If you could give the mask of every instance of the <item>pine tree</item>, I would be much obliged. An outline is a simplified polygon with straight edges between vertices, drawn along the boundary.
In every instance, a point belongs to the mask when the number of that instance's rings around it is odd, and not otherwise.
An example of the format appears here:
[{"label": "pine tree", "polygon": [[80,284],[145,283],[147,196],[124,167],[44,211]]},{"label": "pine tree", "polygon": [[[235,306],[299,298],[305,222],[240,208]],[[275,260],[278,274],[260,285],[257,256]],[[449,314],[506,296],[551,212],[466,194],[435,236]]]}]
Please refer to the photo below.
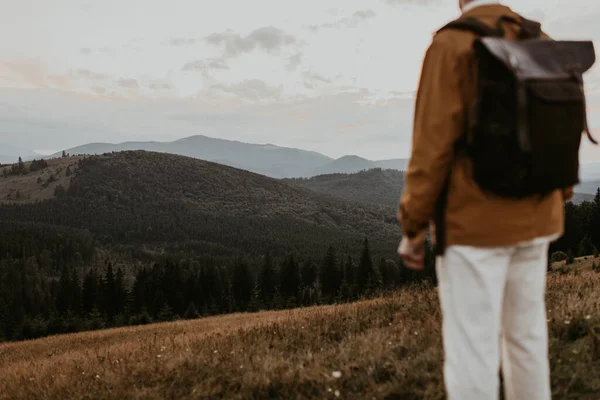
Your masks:
[{"label": "pine tree", "polygon": [[158,315],[158,320],[161,321],[171,321],[175,319],[175,316],[170,306],[166,303],[160,308]]},{"label": "pine tree", "polygon": [[354,284],[353,286],[354,279],[354,275],[353,271],[354,267],[350,256],[349,255],[345,263],[343,262],[340,263],[340,268],[342,272],[342,280],[339,291],[339,300],[347,302],[352,300],[354,295]]},{"label": "pine tree", "polygon": [[581,257],[590,255],[594,253],[594,246],[591,239],[588,235],[585,235],[584,237],[579,244],[578,251],[578,255]]},{"label": "pine tree", "polygon": [[248,311],[252,312],[256,312],[261,310],[260,289],[259,291],[258,285],[255,285],[252,290],[252,293],[250,301],[248,305]]},{"label": "pine tree", "polygon": [[141,313],[144,308],[147,311],[149,304],[147,303],[150,297],[150,294],[148,294],[148,284],[149,274],[147,268],[142,268],[137,272],[132,289],[132,308],[134,313]]},{"label": "pine tree", "polygon": [[58,285],[58,290],[56,300],[56,309],[60,315],[65,315],[70,309],[70,302],[73,297],[71,280],[68,269],[65,267],[63,267],[59,280]]},{"label": "pine tree", "polygon": [[318,277],[318,271],[313,261],[309,259],[304,262],[302,266],[301,273],[302,286],[305,288],[313,286]]},{"label": "pine tree", "polygon": [[200,316],[199,315],[198,311],[194,302],[190,302],[184,314],[184,318],[187,319],[196,319]]},{"label": "pine tree", "polygon": [[343,271],[343,278],[351,285],[353,285],[356,280],[356,266],[355,266],[351,256],[349,255],[346,260]]},{"label": "pine tree", "polygon": [[372,292],[378,285],[378,275],[372,262],[369,248],[368,239],[365,238],[363,250],[357,271],[356,284],[359,294],[364,294]]},{"label": "pine tree", "polygon": [[381,277],[382,287],[386,289],[391,289],[395,287],[397,283],[398,277],[398,268],[395,262],[391,260],[387,260],[383,258],[381,258],[379,266],[379,270]]},{"label": "pine tree", "polygon": [[103,281],[102,293],[104,309],[103,310],[107,315],[110,321],[116,314],[117,309],[116,302],[116,288],[115,279],[112,266],[112,263],[109,262],[107,268],[104,280]]},{"label": "pine tree", "polygon": [[184,301],[184,294],[181,289],[183,287],[182,266],[174,262],[167,262],[165,266],[163,279],[161,281],[161,285],[165,295],[167,303],[170,305],[174,314],[180,316],[185,312],[186,305]]},{"label": "pine tree", "polygon": [[572,265],[573,264],[575,260],[574,259],[573,253],[572,253],[571,249],[569,249],[567,255],[568,255],[566,264],[568,265]]},{"label": "pine tree", "polygon": [[97,309],[99,305],[98,302],[98,278],[94,270],[90,270],[84,277],[82,295],[82,310],[84,314],[90,314],[93,309]]},{"label": "pine tree", "polygon": [[262,302],[267,308],[271,308],[276,289],[277,277],[277,273],[273,261],[269,252],[264,256],[263,263],[260,270],[259,277],[259,288]]},{"label": "pine tree", "polygon": [[341,284],[342,276],[337,260],[337,256],[334,247],[330,245],[323,260],[320,276],[320,281],[322,284],[322,288],[323,294],[326,300],[332,299],[337,294]]},{"label": "pine tree", "polygon": [[252,274],[247,264],[240,259],[234,266],[232,281],[232,295],[236,304],[240,311],[247,311],[252,295],[253,289],[255,285]]},{"label": "pine tree", "polygon": [[117,271],[115,279],[115,311],[116,315],[120,314],[124,314],[126,310],[128,294],[125,282],[125,274],[120,267]]},{"label": "pine tree", "polygon": [[70,282],[71,286],[70,295],[70,305],[69,310],[75,315],[79,315],[82,309],[82,289],[80,281],[80,276],[74,268],[71,274],[71,278]]},{"label": "pine tree", "polygon": [[294,259],[293,255],[290,255],[286,262],[283,265],[280,275],[280,283],[281,291],[282,295],[288,299],[292,298],[295,304],[298,299],[300,288],[300,281],[301,279],[299,267]]}]

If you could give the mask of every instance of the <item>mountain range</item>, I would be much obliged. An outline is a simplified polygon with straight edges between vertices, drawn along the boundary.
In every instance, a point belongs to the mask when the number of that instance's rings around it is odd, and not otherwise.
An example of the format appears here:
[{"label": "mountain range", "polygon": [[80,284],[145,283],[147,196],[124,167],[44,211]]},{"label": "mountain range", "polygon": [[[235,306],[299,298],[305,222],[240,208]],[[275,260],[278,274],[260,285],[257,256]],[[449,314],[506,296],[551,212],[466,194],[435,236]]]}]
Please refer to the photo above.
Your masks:
[{"label": "mountain range", "polygon": [[[308,178],[321,175],[340,174],[350,174],[376,168],[404,171],[409,161],[403,158],[373,161],[354,155],[349,155],[335,159],[317,152],[266,144],[254,144],[207,137],[209,136],[195,135],[171,142],[141,141],[132,141],[115,144],[109,143],[91,143],[64,150],[69,154],[100,154],[123,151],[141,150],[187,156],[226,165],[275,178]],[[595,194],[600,178],[600,162],[582,164],[581,168],[582,184],[577,187],[577,191],[583,198],[587,194]],[[19,149],[11,146],[0,144],[0,163],[13,163],[20,155],[25,159],[32,159],[40,155],[29,150]],[[61,156],[62,151],[47,157],[49,158]]]},{"label": "mountain range", "polygon": [[[307,177],[335,173],[352,173],[374,168],[387,168],[404,169],[407,163],[406,159],[397,159],[377,161],[372,161],[356,156],[345,156],[338,159],[334,159],[316,152],[277,146],[270,144],[253,144],[226,140],[197,135],[170,142],[126,142],[117,144],[103,143],[93,143],[64,150],[69,154],[101,154],[120,151],[141,150],[187,156],[234,167],[274,178],[284,178]],[[61,156],[61,152],[49,157]]]}]

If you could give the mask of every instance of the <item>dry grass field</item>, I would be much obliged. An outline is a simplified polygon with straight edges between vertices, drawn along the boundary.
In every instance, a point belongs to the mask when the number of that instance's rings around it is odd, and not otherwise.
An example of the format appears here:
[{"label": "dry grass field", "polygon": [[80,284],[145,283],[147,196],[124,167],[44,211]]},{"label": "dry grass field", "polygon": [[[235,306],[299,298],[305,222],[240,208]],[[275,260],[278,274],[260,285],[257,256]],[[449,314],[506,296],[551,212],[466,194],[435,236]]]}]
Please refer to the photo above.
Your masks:
[{"label": "dry grass field", "polygon": [[[348,305],[326,306],[299,310],[232,315],[195,320],[53,337],[27,342],[0,345],[0,399],[336,399],[443,399],[440,318],[436,290],[423,286],[405,289],[381,298]],[[548,315],[550,328],[553,390],[555,399],[600,400],[600,274],[581,267],[576,273],[552,273],[548,280]]]},{"label": "dry grass field", "polygon": [[[73,173],[76,169],[80,157],[75,157],[56,158],[47,160],[48,167],[38,171],[28,173],[25,175],[11,175],[7,177],[3,176],[4,170],[10,170],[11,166],[0,167],[0,204],[4,203],[15,204],[32,203],[53,198],[55,194],[55,190],[58,185],[62,185],[67,190],[70,183],[71,177],[67,175],[67,167],[69,167]],[[25,165],[28,166],[31,164],[26,162]]]}]

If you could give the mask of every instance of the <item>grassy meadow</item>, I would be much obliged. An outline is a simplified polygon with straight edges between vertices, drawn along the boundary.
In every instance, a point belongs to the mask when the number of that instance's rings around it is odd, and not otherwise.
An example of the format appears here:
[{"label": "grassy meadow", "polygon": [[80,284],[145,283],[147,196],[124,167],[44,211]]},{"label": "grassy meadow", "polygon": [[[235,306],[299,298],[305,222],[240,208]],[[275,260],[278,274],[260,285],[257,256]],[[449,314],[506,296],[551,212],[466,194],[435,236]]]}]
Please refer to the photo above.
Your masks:
[{"label": "grassy meadow", "polygon": [[[440,323],[441,318],[436,291],[432,287],[420,286],[403,289],[383,297],[357,303],[285,311],[239,314],[185,321],[52,337],[28,342],[0,344],[0,399],[344,399],[444,399]],[[580,260],[568,270],[557,264],[548,279],[548,310],[554,399],[600,400],[600,273],[591,270],[591,260]]]}]

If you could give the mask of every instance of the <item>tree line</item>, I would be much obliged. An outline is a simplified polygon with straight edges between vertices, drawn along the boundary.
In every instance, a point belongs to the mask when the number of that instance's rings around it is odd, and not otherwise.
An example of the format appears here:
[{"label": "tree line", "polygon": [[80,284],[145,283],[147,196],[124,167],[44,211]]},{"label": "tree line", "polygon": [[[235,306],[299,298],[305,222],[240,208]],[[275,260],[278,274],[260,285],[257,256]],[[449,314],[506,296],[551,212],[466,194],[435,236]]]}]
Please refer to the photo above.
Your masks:
[{"label": "tree line", "polygon": [[[90,231],[52,225],[3,221],[0,225],[0,340],[20,340],[60,333],[81,331],[235,312],[245,312],[352,301],[423,280],[435,283],[433,247],[427,243],[426,271],[418,273],[405,269],[398,260],[372,255],[369,241],[365,240],[360,254],[349,254],[331,245],[321,257],[311,258],[302,253],[289,253],[283,256],[265,252],[261,257],[239,256],[215,257],[208,254],[193,256],[177,247],[159,255],[134,247],[123,253],[100,246]],[[594,200],[577,205],[570,203],[565,204],[566,234],[550,247],[551,253],[563,252],[569,258],[597,254],[600,247],[600,189]]]},{"label": "tree line", "polygon": [[417,273],[404,269],[396,261],[387,259],[373,260],[366,238],[359,260],[340,255],[331,245],[320,260],[298,260],[293,254],[276,260],[267,252],[257,264],[241,258],[224,265],[209,261],[200,262],[192,259],[169,260],[140,267],[130,277],[107,258],[102,268],[86,268],[81,252],[62,265],[58,276],[40,273],[45,266],[32,254],[16,259],[7,255],[0,264],[0,338],[4,340],[30,339],[48,335],[170,320],[228,313],[278,309],[353,301],[366,296],[370,296],[408,284],[428,280],[436,284],[430,245],[427,271]]},{"label": "tree line", "polygon": [[14,164],[9,168],[5,168],[3,171],[4,178],[13,175],[25,175],[31,172],[39,171],[48,167],[48,163],[43,159],[38,160],[34,159],[28,164],[24,163],[21,157],[19,157],[18,162]]},{"label": "tree line", "polygon": [[560,251],[576,257],[586,256],[596,254],[600,248],[600,187],[592,201],[585,201],[579,205],[569,202],[565,205],[565,233],[561,239],[551,245],[550,252],[556,252]]}]

